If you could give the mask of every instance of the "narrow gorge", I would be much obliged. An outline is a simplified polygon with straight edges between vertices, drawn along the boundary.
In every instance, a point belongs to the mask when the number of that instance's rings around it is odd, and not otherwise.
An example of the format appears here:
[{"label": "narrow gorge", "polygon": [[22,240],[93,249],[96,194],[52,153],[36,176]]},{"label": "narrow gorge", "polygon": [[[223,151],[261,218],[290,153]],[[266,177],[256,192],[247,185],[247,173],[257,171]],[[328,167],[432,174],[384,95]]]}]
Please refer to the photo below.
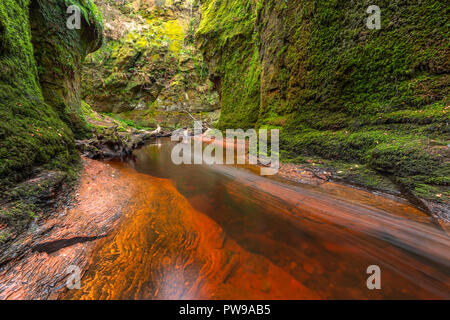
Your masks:
[{"label": "narrow gorge", "polygon": [[[247,299],[251,300],[298,299],[450,299],[450,216],[449,51],[448,4],[439,0],[408,1],[242,0],[0,0],[0,299],[119,299],[198,300]],[[368,267],[375,265],[383,270],[382,290],[367,289]],[[181,157],[182,165],[174,161],[174,150],[191,148],[195,154]],[[255,147],[261,153],[253,161],[251,132],[260,135]],[[273,168],[275,156],[279,158],[274,175],[261,176],[262,169]],[[230,131],[244,133],[244,138],[218,138]],[[79,273],[79,287],[69,287],[74,270]],[[261,134],[268,131],[269,149],[265,149]],[[217,163],[205,162],[207,152],[213,153]],[[378,27],[370,26],[371,19],[380,18]]]}]

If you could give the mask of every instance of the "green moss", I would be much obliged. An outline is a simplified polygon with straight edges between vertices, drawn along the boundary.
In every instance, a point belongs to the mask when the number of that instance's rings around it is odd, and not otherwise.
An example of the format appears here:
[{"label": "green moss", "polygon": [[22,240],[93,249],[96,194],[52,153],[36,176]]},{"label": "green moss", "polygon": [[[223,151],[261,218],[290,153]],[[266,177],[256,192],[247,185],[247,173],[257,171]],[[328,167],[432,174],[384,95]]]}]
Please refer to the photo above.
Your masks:
[{"label": "green moss", "polygon": [[0,245],[1,245],[5,243],[11,238],[11,233],[7,230],[5,230],[0,232]]},{"label": "green moss", "polygon": [[[156,7],[151,6],[151,10],[143,9],[147,4],[141,3],[121,12],[123,5],[114,2],[102,3],[100,7],[108,18],[115,21],[108,21],[112,27],[106,34],[110,36],[100,50],[89,57],[83,67],[83,97],[97,112],[116,113],[123,119],[131,119],[137,127],[155,127],[159,124],[165,129],[190,121],[192,127],[192,119],[184,110],[195,113],[217,109],[218,103],[218,95],[213,89],[213,85],[208,79],[208,70],[201,53],[192,43],[192,35],[199,21],[198,5],[194,0],[191,14],[187,3],[167,2]],[[132,21],[136,24],[134,29],[129,28],[125,21]],[[111,9],[116,13],[111,19]]]},{"label": "green moss", "polygon": [[220,93],[222,112],[218,126],[222,128],[280,128],[282,154],[289,159],[301,159],[305,156],[360,164],[375,172],[392,175],[393,180],[405,185],[418,195],[431,199],[437,198],[431,193],[440,190],[437,194],[449,194],[444,182],[450,176],[448,167],[449,115],[449,86],[448,43],[449,32],[445,17],[449,10],[442,1],[428,0],[413,4],[405,0],[383,1],[376,4],[382,8],[382,30],[370,30],[365,26],[366,10],[373,3],[369,1],[330,1],[294,0],[290,1],[254,0],[202,0],[202,20],[196,36],[209,67],[210,75]]},{"label": "green moss", "polygon": [[0,212],[0,222],[7,224],[11,228],[15,230],[20,230],[27,226],[30,221],[36,217],[35,211],[37,207],[31,204],[20,202],[16,202],[13,207],[7,208],[3,208]]},{"label": "green moss", "polygon": [[[35,216],[41,200],[41,195],[61,184],[63,180],[68,184],[74,181],[81,166],[79,155],[75,148],[73,132],[69,125],[76,131],[77,125],[83,126],[83,118],[71,117],[67,104],[79,95],[77,63],[88,52],[99,46],[99,34],[90,34],[89,30],[99,33],[100,29],[83,28],[79,31],[70,31],[65,28],[65,6],[63,0],[55,1],[4,0],[0,4],[0,197],[1,210],[0,221],[7,224],[11,230],[17,230],[27,226]],[[48,176],[49,180],[43,179],[39,185],[29,184],[21,185],[20,182],[49,171],[60,173]],[[79,106],[71,104],[75,113],[79,113]],[[90,0],[82,3],[93,5]]]},{"label": "green moss", "polygon": [[258,40],[258,35],[255,28],[257,1],[248,0],[244,1],[235,0],[231,1],[222,1],[202,1],[202,19],[196,36],[201,49],[207,61],[214,61],[209,64],[210,76],[220,94],[222,110],[221,116],[218,126],[225,128],[235,127],[246,128],[253,127],[258,119],[260,99],[260,89],[261,67],[259,59]]},{"label": "green moss", "polygon": [[163,23],[164,29],[164,34],[169,38],[171,42],[169,47],[169,51],[170,50],[174,52],[178,52],[181,50],[185,36],[185,31],[186,33],[184,26],[177,20],[170,20]]},{"label": "green moss", "polygon": [[[39,79],[45,101],[57,112],[62,120],[67,123],[77,138],[83,138],[89,133],[89,129],[81,114],[81,99],[80,95],[81,73],[81,64],[87,54],[96,50],[101,46],[103,37],[103,24],[101,15],[91,0],[36,0],[31,3],[30,14],[33,46],[39,73]],[[66,25],[68,16],[67,7],[71,5],[77,5],[81,10],[84,18],[80,29],[69,30]]]},{"label": "green moss", "polygon": [[397,142],[383,143],[378,145],[370,151],[368,162],[370,166],[380,171],[398,175],[399,176],[407,176],[422,175],[431,176],[437,169],[439,165],[439,159],[428,152],[426,152],[424,144],[413,141],[414,142],[401,143]]},{"label": "green moss", "polygon": [[37,70],[32,47],[28,12],[28,1],[9,1],[3,1],[0,7],[0,17],[1,25],[4,26],[2,37],[9,45],[1,50],[0,61],[0,158],[0,172],[1,188],[5,189],[31,174],[34,166],[43,165],[68,169],[71,164],[78,161],[78,157],[75,151],[72,132],[59,118],[56,112],[44,102],[37,77]]},{"label": "green moss", "polygon": [[178,65],[176,56],[169,49],[170,40],[164,44],[155,38],[157,34],[150,33],[141,35],[137,32],[130,32],[121,40],[109,40],[101,50],[93,54],[89,61],[84,64],[84,80],[83,87],[84,99],[98,111],[109,112],[122,112],[132,110],[137,107],[147,106],[154,102],[163,88],[167,79],[173,77]]}]

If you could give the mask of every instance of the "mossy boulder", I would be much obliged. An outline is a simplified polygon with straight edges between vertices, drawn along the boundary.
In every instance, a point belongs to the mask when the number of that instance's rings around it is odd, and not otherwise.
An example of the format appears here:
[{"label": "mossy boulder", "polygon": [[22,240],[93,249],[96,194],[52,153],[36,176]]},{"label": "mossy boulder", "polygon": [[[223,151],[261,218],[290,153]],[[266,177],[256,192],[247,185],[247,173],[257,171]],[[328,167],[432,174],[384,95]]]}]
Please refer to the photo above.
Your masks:
[{"label": "mossy boulder", "polygon": [[402,176],[412,176],[417,175],[432,176],[434,172],[438,169],[440,162],[438,158],[425,150],[425,146],[418,144],[415,142],[406,144],[394,143],[384,143],[379,145],[371,150],[369,156],[369,165],[379,171]]}]

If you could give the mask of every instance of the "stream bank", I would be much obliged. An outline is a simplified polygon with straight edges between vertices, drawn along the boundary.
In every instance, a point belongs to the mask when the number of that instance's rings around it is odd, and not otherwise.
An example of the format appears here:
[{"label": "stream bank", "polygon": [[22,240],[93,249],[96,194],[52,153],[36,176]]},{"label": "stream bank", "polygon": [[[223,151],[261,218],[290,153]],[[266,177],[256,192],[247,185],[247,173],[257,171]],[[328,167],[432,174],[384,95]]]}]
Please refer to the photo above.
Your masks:
[{"label": "stream bank", "polygon": [[83,270],[86,266],[90,256],[99,239],[108,234],[117,224],[123,214],[131,195],[136,191],[133,185],[127,179],[121,178],[119,172],[107,164],[94,160],[83,158],[83,172],[73,200],[60,207],[45,218],[35,222],[28,231],[24,232],[10,244],[8,251],[13,252],[8,261],[3,261],[0,267],[0,299],[56,299],[61,291],[65,287],[69,266],[74,265]]},{"label": "stream bank", "polygon": [[[134,158],[124,162],[111,162],[113,166],[140,186],[128,215],[117,229],[104,239],[96,249],[83,279],[82,290],[70,290],[62,295],[66,299],[300,299],[355,299],[443,297],[447,274],[448,236],[436,227],[426,214],[406,204],[329,182],[318,186],[288,184],[263,177],[243,166],[174,165],[170,160],[173,143],[166,139],[160,139],[134,152]],[[383,271],[383,291],[373,293],[365,287],[367,265],[379,264]]]},{"label": "stream bank", "polygon": [[[134,157],[124,162],[114,161],[106,163],[83,158],[84,170],[73,201],[31,227],[32,232],[22,236],[22,253],[0,266],[0,299],[300,299],[420,297],[442,297],[442,283],[446,279],[444,259],[449,236],[437,230],[427,215],[411,206],[365,192],[329,182],[318,185],[293,185],[261,177],[248,168],[235,166],[175,166],[170,161],[171,144],[166,140],[159,139],[134,152]],[[386,290],[379,294],[370,294],[357,284],[365,284],[364,273],[359,267],[376,262],[384,266]],[[81,290],[66,290],[67,268],[72,265],[79,267],[83,275]],[[409,277],[418,280],[411,284]],[[329,282],[335,286],[330,291]]]}]

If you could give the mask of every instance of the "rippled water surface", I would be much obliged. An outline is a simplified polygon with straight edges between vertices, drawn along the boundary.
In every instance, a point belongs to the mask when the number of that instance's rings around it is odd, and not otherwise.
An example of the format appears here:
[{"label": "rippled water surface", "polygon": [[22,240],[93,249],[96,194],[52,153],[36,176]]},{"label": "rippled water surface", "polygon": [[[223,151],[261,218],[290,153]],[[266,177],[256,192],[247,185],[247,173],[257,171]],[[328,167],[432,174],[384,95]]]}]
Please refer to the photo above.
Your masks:
[{"label": "rippled water surface", "polygon": [[[317,187],[287,184],[260,176],[247,168],[233,166],[173,165],[170,156],[172,145],[169,140],[160,140],[135,152],[135,159],[126,163],[110,163],[119,170],[122,177],[139,186],[139,191],[130,199],[122,222],[115,232],[99,243],[88,269],[82,280],[82,288],[65,293],[64,298],[91,299],[351,299],[450,298],[450,241],[448,235],[435,226],[426,215],[412,207],[365,192],[329,183]],[[381,290],[369,290],[366,285],[367,269],[371,264],[381,267]]]}]

